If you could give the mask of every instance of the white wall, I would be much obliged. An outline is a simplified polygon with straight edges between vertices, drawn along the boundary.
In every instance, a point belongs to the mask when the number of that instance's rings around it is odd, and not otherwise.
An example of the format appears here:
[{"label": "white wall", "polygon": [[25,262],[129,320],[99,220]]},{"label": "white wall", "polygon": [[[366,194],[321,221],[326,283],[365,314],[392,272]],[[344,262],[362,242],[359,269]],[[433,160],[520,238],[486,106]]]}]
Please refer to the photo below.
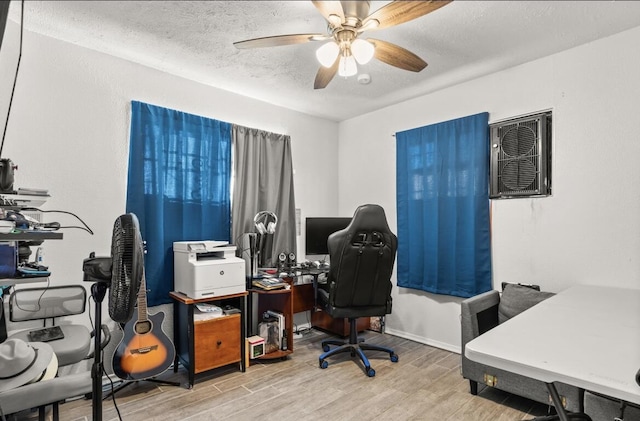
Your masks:
[{"label": "white wall", "polygon": [[[26,32],[22,65],[2,157],[9,157],[17,164],[16,187],[48,188],[53,196],[43,208],[75,212],[97,233],[93,237],[80,230],[64,230],[64,240],[44,243],[53,284],[82,282],[81,262],[91,250],[102,256],[108,254],[113,220],[125,210],[130,101],[134,99],[230,122],[286,134],[292,137],[297,205],[305,216],[350,214],[361,203],[378,203],[385,207],[392,230],[396,228],[395,187],[395,132],[488,110],[492,121],[552,107],[554,113],[553,198],[493,201],[493,244],[494,286],[504,280],[541,283],[545,290],[558,291],[577,282],[624,286],[639,285],[640,226],[640,195],[635,184],[640,175],[636,159],[640,155],[638,103],[640,96],[640,57],[635,53],[640,27],[618,35],[340,123],[323,120],[216,89],[83,48]],[[459,299],[394,287],[394,311],[388,318],[388,331],[448,349],[460,350]],[[9,33],[0,52],[0,114],[4,122],[17,50],[17,25],[8,22]],[[48,217],[65,225],[78,224],[66,216]]]},{"label": "white wall", "polygon": [[[493,282],[496,290],[502,281],[538,283],[546,290],[556,292],[575,284],[594,284],[640,288],[640,194],[638,189],[640,145],[639,141],[640,55],[630,53],[637,50],[640,28],[635,29],[545,58],[342,122],[340,126],[339,210],[343,213],[352,212],[360,204],[374,202],[384,206],[392,229],[396,229],[395,142],[392,133],[485,111],[489,112],[492,121],[546,109],[553,109],[553,197],[492,201],[493,221]],[[403,288],[394,288],[393,314],[387,318],[388,332],[453,350],[460,350],[459,299]]]},{"label": "white wall", "polygon": [[[71,211],[82,218],[95,232],[94,237],[81,230],[65,229],[63,241],[45,242],[46,262],[50,267],[52,284],[82,283],[82,262],[92,250],[99,255],[109,255],[113,221],[125,211],[130,111],[130,100],[137,100],[233,123],[291,135],[294,164],[296,204],[304,214],[334,214],[337,210],[337,173],[328,169],[337,153],[338,127],[337,123],[278,107],[190,81],[104,54],[26,31],[21,66],[3,154],[17,164],[15,187],[48,188],[52,196],[42,209]],[[4,123],[17,58],[18,34],[17,25],[10,21],[0,57],[0,114]],[[63,225],[79,225],[72,217],[61,215],[47,216],[47,221],[59,221]]]}]

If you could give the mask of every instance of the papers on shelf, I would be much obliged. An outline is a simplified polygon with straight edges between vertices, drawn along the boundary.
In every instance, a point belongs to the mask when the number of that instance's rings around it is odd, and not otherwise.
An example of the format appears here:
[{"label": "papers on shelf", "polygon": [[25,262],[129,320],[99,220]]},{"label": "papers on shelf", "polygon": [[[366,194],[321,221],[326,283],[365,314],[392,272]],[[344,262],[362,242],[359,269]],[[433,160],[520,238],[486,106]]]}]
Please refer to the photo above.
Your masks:
[{"label": "papers on shelf", "polygon": [[195,305],[194,314],[194,321],[208,320],[214,318],[220,317],[224,315],[222,309],[219,307],[211,304],[205,303],[199,303]]},{"label": "papers on shelf", "polygon": [[20,187],[22,188],[18,188],[17,193],[19,195],[23,195],[42,196],[49,196],[48,191],[47,189],[42,189],[30,188]]},{"label": "papers on shelf", "polygon": [[279,278],[265,278],[253,280],[252,285],[259,288],[266,290],[280,289],[286,287],[288,284]]},{"label": "papers on shelf", "polygon": [[0,206],[6,207],[19,208],[33,207],[37,208],[46,202],[50,196],[47,194],[42,195],[42,194],[35,195],[33,194],[0,194]]},{"label": "papers on shelf", "polygon": [[196,306],[197,309],[204,313],[217,313],[222,314],[222,309],[219,307],[215,305],[207,303],[197,303]]}]

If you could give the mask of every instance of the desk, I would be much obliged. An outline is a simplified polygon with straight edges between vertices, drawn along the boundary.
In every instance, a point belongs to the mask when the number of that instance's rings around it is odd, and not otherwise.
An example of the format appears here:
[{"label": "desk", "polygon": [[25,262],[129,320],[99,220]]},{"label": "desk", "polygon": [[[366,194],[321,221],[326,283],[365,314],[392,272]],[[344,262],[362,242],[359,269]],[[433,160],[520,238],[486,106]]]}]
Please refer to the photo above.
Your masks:
[{"label": "desk", "polygon": [[[640,366],[640,289],[628,289],[581,285],[572,287],[546,300],[469,342],[466,346],[465,355],[472,360],[545,382],[548,386],[553,398],[554,382],[560,382],[634,403],[640,404],[640,386],[636,385],[635,376]],[[561,419],[567,420],[561,405],[553,399]]]},{"label": "desk", "polygon": [[[327,273],[329,269],[299,268],[291,268],[286,274],[282,274],[281,278],[289,284],[289,288],[285,289],[266,291],[256,287],[249,288],[248,317],[248,329],[251,334],[256,334],[252,313],[253,305],[253,295],[255,294],[258,299],[258,321],[261,314],[266,310],[274,310],[280,312],[285,316],[288,341],[288,349],[284,354],[279,353],[272,355],[268,354],[263,358],[273,358],[284,357],[293,351],[293,314],[304,311],[315,309],[315,299],[314,286],[317,282],[318,276],[323,273]],[[313,276],[314,280],[313,283],[302,283],[296,282],[304,276]],[[257,278],[262,278],[262,275]]]},{"label": "desk", "polygon": [[[348,319],[340,318],[333,318],[317,306],[315,288],[320,275],[328,273],[329,268],[306,268],[302,269],[298,268],[293,271],[283,278],[291,284],[292,318],[295,313],[310,311],[312,327],[343,337],[349,337],[349,324]],[[370,318],[366,317],[357,319],[357,328],[359,332],[370,328]],[[313,277],[313,282],[302,283],[298,281],[305,276],[309,276]],[[251,330],[252,322],[250,317],[249,324]],[[292,332],[288,332],[289,337],[293,337]],[[257,289],[251,289],[255,292]],[[266,309],[270,309],[267,305]],[[259,310],[258,314],[262,314]]]}]

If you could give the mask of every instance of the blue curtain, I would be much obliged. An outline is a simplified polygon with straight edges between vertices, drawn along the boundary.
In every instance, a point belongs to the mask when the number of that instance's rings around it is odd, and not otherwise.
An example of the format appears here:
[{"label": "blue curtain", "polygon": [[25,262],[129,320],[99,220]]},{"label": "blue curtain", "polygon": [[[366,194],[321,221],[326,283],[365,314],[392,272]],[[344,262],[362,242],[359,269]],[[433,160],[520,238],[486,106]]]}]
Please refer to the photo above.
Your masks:
[{"label": "blue curtain", "polygon": [[492,286],[491,271],[490,223],[488,189],[489,157],[489,137],[488,112],[397,133],[397,206],[398,240],[397,274],[398,286],[423,290],[433,293],[469,297],[490,290]]},{"label": "blue curtain", "polygon": [[172,245],[174,241],[203,240],[221,240],[230,241],[231,229],[230,181],[231,173],[231,124],[139,102],[132,101],[129,165],[126,210],[137,215],[140,222],[142,237],[147,243],[147,253],[145,260],[148,305],[152,306],[170,302],[168,293],[173,290],[173,254]]}]

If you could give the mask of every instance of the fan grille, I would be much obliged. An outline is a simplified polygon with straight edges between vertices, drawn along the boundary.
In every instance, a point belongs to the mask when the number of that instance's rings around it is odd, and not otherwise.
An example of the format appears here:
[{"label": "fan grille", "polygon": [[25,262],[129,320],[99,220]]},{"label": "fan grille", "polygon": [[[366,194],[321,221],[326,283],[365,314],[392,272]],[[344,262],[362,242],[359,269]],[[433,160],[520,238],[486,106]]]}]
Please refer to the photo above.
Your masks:
[{"label": "fan grille", "polygon": [[491,197],[521,197],[550,194],[550,160],[551,113],[545,113],[515,119],[491,126],[492,145],[491,170]]},{"label": "fan grille", "polygon": [[512,161],[506,162],[503,168],[501,180],[506,187],[512,190],[523,190],[530,186],[535,181],[537,173],[536,167],[531,161],[523,160],[514,160]]},{"label": "fan grille", "polygon": [[133,312],[137,295],[141,282],[144,270],[144,250],[137,217],[133,214],[121,215],[115,222],[112,236],[111,257],[113,262],[109,304],[109,313],[111,318],[118,323],[125,323],[130,320]]},{"label": "fan grille", "polygon": [[538,136],[538,119],[516,123],[498,128],[498,136],[501,141],[501,149],[498,157],[499,169],[499,181],[502,191],[512,191],[537,193],[539,172],[537,140]]},{"label": "fan grille", "polygon": [[502,147],[505,154],[510,157],[518,157],[530,153],[535,146],[537,137],[536,132],[533,128],[519,124],[518,126],[509,128],[502,137]]}]

